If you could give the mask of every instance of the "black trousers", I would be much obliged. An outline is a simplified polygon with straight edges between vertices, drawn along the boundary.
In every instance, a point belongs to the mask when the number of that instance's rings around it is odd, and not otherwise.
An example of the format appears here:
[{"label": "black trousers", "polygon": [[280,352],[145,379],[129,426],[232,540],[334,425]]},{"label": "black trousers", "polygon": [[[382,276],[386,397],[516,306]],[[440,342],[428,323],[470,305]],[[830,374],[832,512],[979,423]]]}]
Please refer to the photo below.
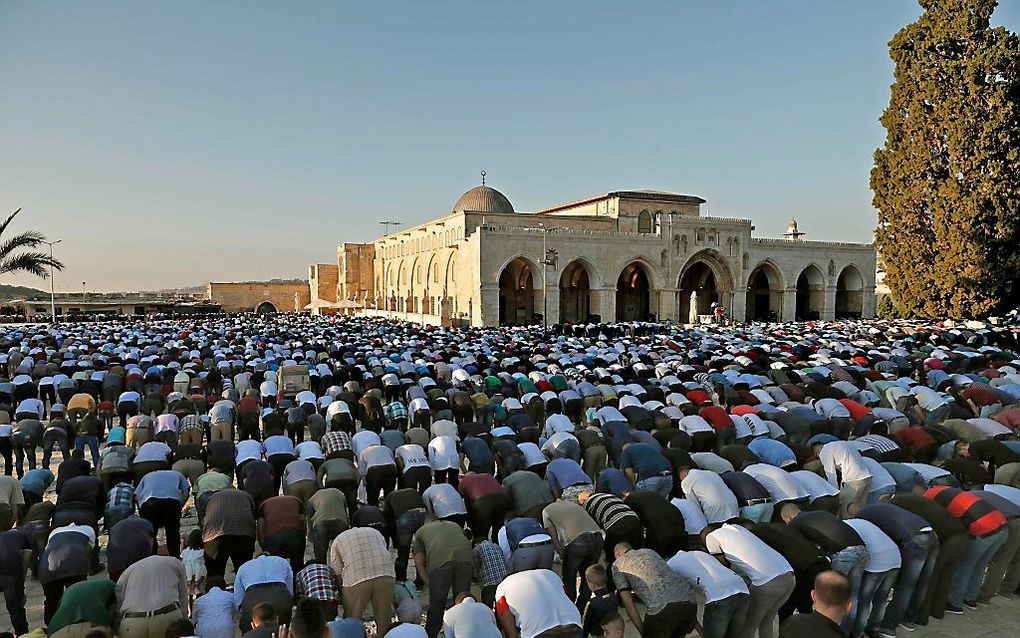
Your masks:
[{"label": "black trousers", "polygon": [[178,500],[169,498],[149,498],[139,507],[139,515],[152,523],[154,531],[154,553],[158,553],[158,529],[163,528],[165,532],[167,549],[169,555],[179,558],[181,549],[180,526],[182,507]]},{"label": "black trousers", "polygon": [[10,616],[15,636],[28,633],[28,626],[25,602],[25,582],[24,575],[20,572],[15,575],[0,575],[0,587],[3,593],[7,609]]},{"label": "black trousers", "polygon": [[306,541],[304,529],[285,529],[277,532],[265,540],[264,550],[275,556],[284,557],[290,561],[292,570],[295,574],[302,568],[304,561],[304,554]]},{"label": "black trousers", "polygon": [[[581,604],[590,598],[591,593],[584,575],[587,568],[592,565],[598,563],[603,551],[603,540],[600,533],[590,532],[579,536],[563,547],[562,566],[562,572],[564,584],[564,591],[573,602]],[[578,592],[577,583],[580,579],[580,589]]]},{"label": "black trousers", "polygon": [[0,437],[0,455],[3,455],[5,466],[4,473],[9,476],[12,475],[13,469],[13,446],[11,441],[11,437]]},{"label": "black trousers", "polygon": [[412,488],[417,490],[421,495],[432,483],[432,473],[430,468],[426,466],[416,466],[407,469],[403,472],[400,483],[402,488]]},{"label": "black trousers", "polygon": [[449,483],[457,490],[459,483],[459,469],[455,468],[451,468],[446,470],[438,470],[434,472],[434,483]]},{"label": "black trousers", "polygon": [[656,614],[649,614],[645,616],[643,638],[683,638],[694,629],[697,611],[697,604],[690,602],[672,602]]},{"label": "black trousers", "polygon": [[316,562],[326,564],[328,559],[329,549],[333,540],[341,533],[348,529],[348,524],[342,520],[338,519],[320,521],[314,525],[312,530],[313,548]]},{"label": "black trousers", "polygon": [[467,521],[475,539],[479,541],[489,536],[493,542],[497,542],[498,532],[503,524],[506,515],[512,508],[512,499],[507,493],[495,493],[485,495],[472,500],[467,503]]},{"label": "black trousers", "polygon": [[64,592],[71,585],[86,580],[86,575],[78,575],[51,581],[42,585],[44,596],[44,622],[48,624],[57,610]]},{"label": "black trousers", "polygon": [[435,638],[442,626],[443,618],[450,595],[470,590],[473,568],[471,561],[452,561],[437,567],[429,569],[429,602],[425,630],[429,638]]},{"label": "black trousers", "polygon": [[266,460],[273,466],[276,493],[279,494],[281,486],[282,478],[286,465],[296,459],[293,455],[284,453],[270,455]]},{"label": "black trousers", "polygon": [[67,435],[55,428],[54,431],[44,433],[43,440],[43,449],[42,468],[49,469],[51,463],[51,459],[54,447],[58,448],[62,455],[62,460],[67,460],[70,456],[70,444]]},{"label": "black trousers", "polygon": [[380,499],[380,491],[382,492],[383,498],[396,488],[397,472],[395,465],[381,465],[368,468],[364,477],[367,494],[367,501],[368,505],[378,507]]},{"label": "black trousers", "polygon": [[407,580],[407,571],[411,546],[414,534],[425,522],[425,510],[407,511],[393,524],[393,541],[397,551],[397,557],[395,565],[395,573],[397,582]]},{"label": "black trousers", "polygon": [[644,535],[643,527],[637,517],[628,517],[605,530],[604,551],[608,569],[615,560],[615,547],[618,543],[625,542],[630,544],[632,548],[637,549],[643,547]]},{"label": "black trousers", "polygon": [[208,577],[216,576],[223,577],[225,573],[228,559],[231,561],[235,574],[242,564],[253,558],[255,547],[255,537],[232,535],[222,535],[217,540],[217,552],[215,557],[210,557],[207,549],[205,559]]}]

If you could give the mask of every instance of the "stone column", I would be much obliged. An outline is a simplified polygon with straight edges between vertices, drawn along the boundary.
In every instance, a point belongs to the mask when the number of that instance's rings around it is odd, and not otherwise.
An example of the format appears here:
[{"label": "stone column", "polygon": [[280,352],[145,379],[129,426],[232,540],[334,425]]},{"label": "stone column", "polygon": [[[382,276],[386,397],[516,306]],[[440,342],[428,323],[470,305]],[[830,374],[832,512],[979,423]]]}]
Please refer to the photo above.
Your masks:
[{"label": "stone column", "polygon": [[601,316],[603,322],[612,322],[616,320],[616,290],[615,286],[598,289],[592,289],[590,292],[590,297],[592,312]]},{"label": "stone column", "polygon": [[473,305],[472,312],[472,325],[496,326],[499,322],[499,288],[498,284],[483,284],[480,288],[480,296],[481,302]]},{"label": "stone column", "polygon": [[743,287],[730,291],[723,296],[725,300],[728,296],[729,303],[725,304],[728,310],[729,316],[733,321],[742,322],[746,320],[746,291]]},{"label": "stone column", "polygon": [[796,298],[797,292],[796,288],[787,288],[782,291],[782,306],[780,319],[785,322],[790,321],[794,321],[796,318]]},{"label": "stone column", "polygon": [[677,308],[676,304],[677,292],[677,288],[665,288],[658,291],[658,304],[653,304],[651,312],[656,313],[657,320],[661,322],[668,319],[677,320]]},{"label": "stone column", "polygon": [[825,290],[824,307],[821,316],[822,320],[831,321],[835,319],[836,291],[836,286],[826,286]]}]

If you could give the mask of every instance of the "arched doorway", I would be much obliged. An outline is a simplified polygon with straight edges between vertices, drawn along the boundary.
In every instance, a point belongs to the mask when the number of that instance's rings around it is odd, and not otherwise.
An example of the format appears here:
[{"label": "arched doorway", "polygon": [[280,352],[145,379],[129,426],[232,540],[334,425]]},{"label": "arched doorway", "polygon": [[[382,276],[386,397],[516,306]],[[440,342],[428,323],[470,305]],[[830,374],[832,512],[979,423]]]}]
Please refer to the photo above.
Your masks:
[{"label": "arched doorway", "polygon": [[782,311],[782,285],[778,271],[770,264],[766,262],[759,265],[754,269],[748,279],[745,304],[747,321],[779,321]]},{"label": "arched doorway", "polygon": [[278,311],[277,307],[272,303],[268,301],[264,301],[258,305],[255,310],[256,314],[266,314],[277,313]]},{"label": "arched doorway", "polygon": [[863,292],[864,284],[862,275],[854,265],[848,265],[840,274],[837,281],[835,304],[835,315],[836,319],[847,318],[861,318],[863,310]]},{"label": "arched doorway", "polygon": [[638,262],[632,262],[626,266],[618,277],[616,293],[616,321],[644,321],[648,319],[650,311],[650,287],[648,275],[642,265]]},{"label": "arched doorway", "polygon": [[[693,263],[684,270],[679,278],[678,289],[679,301],[678,305],[679,313],[678,321],[690,323],[694,315],[711,315],[711,304],[720,301],[719,288],[714,269],[707,262],[699,260]],[[696,307],[692,314],[691,303],[691,295],[696,292]]]},{"label": "arched doorway", "polygon": [[800,273],[797,283],[795,320],[817,320],[821,318],[824,309],[825,283],[821,272],[815,265],[810,265]]},{"label": "arched doorway", "polygon": [[591,313],[590,296],[590,280],[587,268],[580,260],[575,260],[564,269],[559,282],[560,306],[560,315],[559,322],[564,323],[578,323],[585,322]]},{"label": "arched doorway", "polygon": [[526,325],[532,323],[535,310],[535,294],[534,275],[531,264],[522,257],[517,257],[505,266],[500,275],[499,282],[499,325]]}]

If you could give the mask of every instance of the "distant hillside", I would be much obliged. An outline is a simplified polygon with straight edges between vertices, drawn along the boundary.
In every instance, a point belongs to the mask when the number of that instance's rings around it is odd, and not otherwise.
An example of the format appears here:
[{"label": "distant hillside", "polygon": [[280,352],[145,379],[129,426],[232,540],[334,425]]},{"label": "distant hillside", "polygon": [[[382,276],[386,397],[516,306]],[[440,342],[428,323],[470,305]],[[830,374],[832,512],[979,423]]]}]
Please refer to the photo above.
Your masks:
[{"label": "distant hillside", "polygon": [[0,299],[26,299],[31,300],[49,298],[49,293],[44,291],[28,287],[11,285],[0,284]]}]

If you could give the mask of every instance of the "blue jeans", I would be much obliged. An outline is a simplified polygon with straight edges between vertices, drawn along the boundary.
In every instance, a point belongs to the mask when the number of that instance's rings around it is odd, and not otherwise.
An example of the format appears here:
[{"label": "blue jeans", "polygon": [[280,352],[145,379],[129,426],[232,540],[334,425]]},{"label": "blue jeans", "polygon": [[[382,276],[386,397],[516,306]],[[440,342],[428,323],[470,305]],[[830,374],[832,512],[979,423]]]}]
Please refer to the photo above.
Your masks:
[{"label": "blue jeans", "polygon": [[981,538],[974,538],[962,561],[958,564],[952,579],[948,600],[949,606],[962,607],[964,601],[972,601],[976,600],[984,577],[985,569],[995,553],[1008,538],[1007,528],[1004,527],[995,533]]},{"label": "blue jeans", "polygon": [[751,520],[756,523],[769,522],[773,516],[774,508],[774,503],[768,502],[745,506],[740,509],[739,517]]},{"label": "blue jeans", "polygon": [[899,569],[892,569],[884,572],[865,572],[862,579],[859,597],[859,609],[850,633],[852,636],[876,632],[883,620],[887,608],[889,593],[897,579]]},{"label": "blue jeans", "polygon": [[702,622],[703,628],[701,634],[702,638],[735,638],[744,628],[744,622],[750,598],[748,594],[739,593],[705,605]]},{"label": "blue jeans", "polygon": [[843,624],[844,628],[852,626],[855,620],[858,609],[860,589],[865,567],[869,558],[869,554],[865,545],[859,545],[846,548],[832,555],[831,560],[831,569],[844,575],[849,579],[852,604],[851,609]]},{"label": "blue jeans", "polygon": [[635,488],[638,491],[644,491],[655,492],[659,494],[668,501],[673,487],[673,477],[668,476],[656,476],[650,477],[637,481]]},{"label": "blue jeans", "polygon": [[86,443],[90,449],[90,452],[92,456],[94,467],[99,467],[98,436],[77,435],[75,439],[75,450],[80,451],[84,451]]},{"label": "blue jeans", "polygon": [[903,619],[914,620],[922,607],[938,554],[938,539],[934,532],[922,532],[904,543],[901,547],[901,567],[897,577],[892,600],[886,610],[882,622],[882,629],[893,630]]}]

